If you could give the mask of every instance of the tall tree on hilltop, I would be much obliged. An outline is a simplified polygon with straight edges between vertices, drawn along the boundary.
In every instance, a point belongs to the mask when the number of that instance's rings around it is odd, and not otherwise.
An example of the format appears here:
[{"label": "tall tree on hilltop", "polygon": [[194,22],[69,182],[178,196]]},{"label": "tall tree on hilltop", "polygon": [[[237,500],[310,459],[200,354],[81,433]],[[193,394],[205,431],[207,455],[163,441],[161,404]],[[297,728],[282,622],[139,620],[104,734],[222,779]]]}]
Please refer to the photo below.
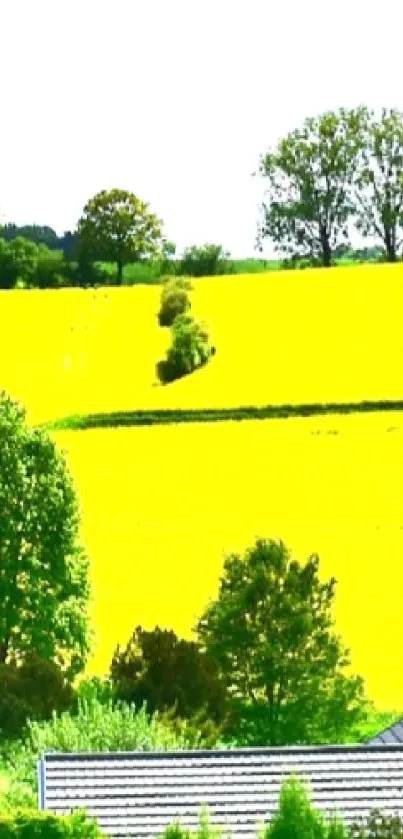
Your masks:
[{"label": "tall tree on hilltop", "polygon": [[64,459],[47,433],[27,427],[25,420],[25,411],[19,404],[12,401],[4,392],[0,392],[0,664],[20,663],[32,652],[45,661],[56,661],[69,681],[83,670],[89,650],[87,607],[89,597],[88,562],[78,542],[79,515],[75,492]]},{"label": "tall tree on hilltop", "polygon": [[155,215],[149,212],[147,205],[132,193],[117,188],[110,191],[101,191],[88,201],[78,224],[79,246],[81,254],[85,253],[94,259],[102,259],[117,262],[117,285],[122,285],[124,264],[130,261],[134,261],[147,257],[156,257],[162,255],[162,223]]},{"label": "tall tree on hilltop", "polygon": [[289,551],[282,542],[259,539],[246,553],[244,558],[236,554],[226,557],[217,600],[207,607],[196,628],[201,647],[218,665],[226,680],[238,718],[235,731],[237,739],[245,745],[274,745],[300,743],[341,742],[349,730],[362,716],[366,708],[362,679],[344,672],[349,664],[348,652],[334,633],[331,612],[335,586],[334,578],[322,584],[319,579],[319,558],[312,555],[304,566],[291,559]]},{"label": "tall tree on hilltop", "polygon": [[307,118],[302,127],[290,133],[280,141],[275,151],[270,151],[261,158],[259,172],[267,185],[262,210],[262,220],[259,227],[257,242],[261,249],[264,237],[269,237],[274,243],[276,250],[297,256],[304,256],[308,253],[328,268],[332,263],[332,251],[343,239],[348,241],[348,221],[354,209],[351,188],[357,158],[363,143],[363,119],[366,109],[361,107],[355,110],[341,109],[337,112],[327,112],[315,118]]},{"label": "tall tree on hilltop", "polygon": [[380,119],[376,119],[373,111],[367,111],[365,123],[366,133],[366,141],[363,145],[355,179],[356,221],[357,228],[365,237],[370,236],[375,237],[382,243],[388,261],[395,262],[403,243],[403,114],[396,110],[383,109]]}]

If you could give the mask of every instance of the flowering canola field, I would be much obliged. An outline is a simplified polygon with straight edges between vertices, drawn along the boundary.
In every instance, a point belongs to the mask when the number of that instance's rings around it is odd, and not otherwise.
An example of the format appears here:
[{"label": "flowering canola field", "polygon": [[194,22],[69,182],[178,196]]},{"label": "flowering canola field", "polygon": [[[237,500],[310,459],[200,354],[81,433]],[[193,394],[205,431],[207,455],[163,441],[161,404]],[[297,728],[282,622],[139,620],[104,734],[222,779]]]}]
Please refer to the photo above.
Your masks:
[{"label": "flowering canola field", "polygon": [[[403,691],[401,596],[403,579],[403,412],[298,419],[213,423],[52,433],[64,452],[76,483],[82,511],[82,536],[91,558],[93,597],[91,613],[96,639],[88,672],[106,672],[116,643],[125,643],[136,624],[170,626],[187,637],[209,598],[216,594],[224,552],[243,551],[258,536],[283,539],[302,561],[312,552],[320,554],[323,577],[336,576],[336,625],[352,652],[354,670],[366,677],[368,692],[381,708],[401,707]],[[218,353],[204,369],[166,388],[155,385],[155,362],[163,356],[170,334],[156,323],[160,289],[154,287],[46,292],[4,292],[0,294],[1,386],[27,406],[29,420],[34,423],[75,413],[137,408],[192,408],[284,403],[402,399],[403,332],[401,328],[403,267],[375,266],[195,280],[192,296],[193,313],[207,322]]]}]

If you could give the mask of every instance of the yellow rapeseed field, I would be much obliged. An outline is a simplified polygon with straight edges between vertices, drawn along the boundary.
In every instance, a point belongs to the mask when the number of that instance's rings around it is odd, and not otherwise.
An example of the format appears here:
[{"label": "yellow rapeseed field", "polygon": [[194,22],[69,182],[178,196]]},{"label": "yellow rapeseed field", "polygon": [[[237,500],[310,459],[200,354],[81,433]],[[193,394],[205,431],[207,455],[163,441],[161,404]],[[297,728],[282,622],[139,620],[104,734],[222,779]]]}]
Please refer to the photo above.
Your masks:
[{"label": "yellow rapeseed field", "polygon": [[[65,452],[78,490],[82,511],[82,536],[91,558],[93,589],[92,617],[97,639],[88,672],[105,672],[116,642],[125,643],[136,624],[170,626],[187,637],[210,596],[216,593],[224,552],[244,550],[258,536],[283,539],[302,561],[313,551],[320,554],[323,577],[337,577],[336,624],[352,652],[354,669],[366,677],[369,693],[380,707],[402,706],[403,691],[401,596],[403,579],[403,413],[168,426],[52,433]],[[73,413],[136,408],[185,408],[328,401],[350,401],[403,398],[401,364],[403,357],[402,305],[403,267],[376,266],[196,280],[192,297],[193,313],[207,322],[218,353],[204,369],[166,388],[155,384],[155,362],[163,355],[170,334],[156,323],[160,289],[150,288],[0,293],[1,386],[27,406],[29,420],[34,423]]]}]

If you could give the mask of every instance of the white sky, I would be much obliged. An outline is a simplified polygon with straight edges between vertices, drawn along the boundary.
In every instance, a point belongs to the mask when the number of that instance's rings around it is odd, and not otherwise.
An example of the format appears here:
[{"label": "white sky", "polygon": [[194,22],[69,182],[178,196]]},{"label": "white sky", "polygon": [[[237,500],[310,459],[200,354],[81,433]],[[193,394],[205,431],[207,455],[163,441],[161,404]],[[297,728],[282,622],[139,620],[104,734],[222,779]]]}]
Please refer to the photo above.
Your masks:
[{"label": "white sky", "polygon": [[257,168],[260,154],[309,116],[340,106],[396,107],[403,110],[402,40],[403,0],[336,0],[100,0],[0,0],[0,210],[3,222],[50,224],[58,233],[74,228],[86,201],[99,190],[119,187],[135,192],[164,220],[166,235],[181,249],[190,243],[221,242],[235,256],[253,256],[258,208],[263,186],[250,175]]}]

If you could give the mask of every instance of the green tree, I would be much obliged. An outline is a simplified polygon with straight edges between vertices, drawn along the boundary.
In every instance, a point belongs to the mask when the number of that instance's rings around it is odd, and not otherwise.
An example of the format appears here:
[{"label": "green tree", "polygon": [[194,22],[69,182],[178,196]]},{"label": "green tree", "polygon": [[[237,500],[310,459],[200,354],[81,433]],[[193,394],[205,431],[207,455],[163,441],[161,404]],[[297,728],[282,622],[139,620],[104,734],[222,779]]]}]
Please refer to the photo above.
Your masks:
[{"label": "green tree", "polygon": [[244,558],[234,553],[226,558],[217,600],[208,605],[196,628],[203,650],[215,660],[226,677],[228,688],[238,712],[237,739],[252,745],[322,742],[340,742],[351,727],[363,713],[364,695],[362,678],[343,673],[349,664],[348,653],[333,630],[331,610],[335,591],[335,579],[322,583],[319,579],[319,558],[312,555],[304,566],[293,560],[283,542],[258,539],[253,547],[247,550]]},{"label": "green tree", "polygon": [[207,244],[200,246],[192,245],[184,250],[180,264],[180,273],[186,275],[197,277],[209,276],[213,276],[232,272],[232,266],[229,260],[230,254],[224,250],[223,246],[216,244]]},{"label": "green tree", "polygon": [[161,303],[158,315],[158,319],[160,327],[171,327],[176,317],[187,312],[191,308],[191,303],[188,294],[191,289],[191,283],[188,278],[180,276],[166,277],[163,282],[161,296]]},{"label": "green tree", "polygon": [[15,661],[5,664],[0,664],[0,733],[6,737],[19,736],[27,722],[28,718],[39,720],[50,718],[54,710],[59,711],[68,709],[72,704],[74,697],[72,686],[66,681],[60,668],[54,661],[44,661],[33,652],[29,652],[20,665]]},{"label": "green tree", "polygon": [[71,680],[83,669],[89,649],[87,606],[89,595],[88,562],[78,542],[79,515],[75,491],[64,459],[47,433],[32,429],[25,423],[25,410],[2,391],[0,397],[0,664],[23,660],[31,650],[43,659],[59,663],[67,679]]},{"label": "green tree", "polygon": [[225,717],[228,709],[227,694],[225,682],[215,662],[207,655],[201,652],[199,646],[196,642],[178,638],[172,630],[162,630],[157,625],[153,631],[145,631],[141,626],[137,626],[125,649],[116,648],[112,661],[110,675],[117,697],[122,700],[134,702],[137,707],[145,702],[151,712],[164,711],[174,707],[179,717],[190,718],[201,709],[206,710],[208,717],[220,723]]},{"label": "green tree", "polygon": [[365,236],[376,237],[383,245],[388,261],[395,262],[403,243],[403,114],[396,110],[383,109],[380,120],[376,120],[373,111],[366,112],[366,141],[361,149],[360,161],[355,179],[356,221],[357,229]]},{"label": "green tree", "polygon": [[326,819],[323,813],[312,804],[309,789],[304,779],[292,775],[282,783],[280,792],[278,808],[267,825],[260,834],[260,839],[308,839],[347,839],[349,834],[341,819],[334,812]]},{"label": "green tree", "polygon": [[332,263],[332,251],[343,239],[348,240],[348,221],[354,209],[351,186],[358,155],[364,142],[363,125],[366,111],[361,107],[355,110],[342,109],[338,112],[327,112],[315,118],[307,118],[302,127],[290,133],[280,141],[276,149],[267,153],[261,158],[259,172],[267,185],[265,200],[262,205],[262,218],[257,239],[260,249],[265,236],[273,240],[276,250],[298,256],[308,253],[328,268]]},{"label": "green tree", "polygon": [[172,343],[168,350],[166,359],[157,363],[157,374],[161,382],[168,383],[192,372],[199,367],[203,366],[215,352],[214,348],[210,346],[208,333],[204,325],[196,321],[190,316],[186,314],[182,314],[175,317],[171,330],[172,334]]},{"label": "green tree", "polygon": [[136,261],[146,257],[155,258],[162,254],[162,223],[155,215],[149,212],[147,205],[132,193],[117,188],[110,191],[103,190],[90,199],[84,208],[83,213],[78,225],[79,245],[80,250],[96,258],[116,262],[117,268],[117,283],[121,286],[123,278],[123,265],[129,261]]}]

